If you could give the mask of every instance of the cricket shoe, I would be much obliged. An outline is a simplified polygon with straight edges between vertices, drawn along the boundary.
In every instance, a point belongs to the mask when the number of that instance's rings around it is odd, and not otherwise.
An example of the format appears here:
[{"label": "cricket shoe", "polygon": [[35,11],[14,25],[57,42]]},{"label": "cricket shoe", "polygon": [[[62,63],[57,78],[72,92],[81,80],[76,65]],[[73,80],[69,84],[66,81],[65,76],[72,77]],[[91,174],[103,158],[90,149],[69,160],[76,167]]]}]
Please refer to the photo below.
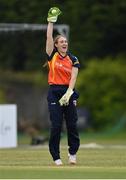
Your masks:
[{"label": "cricket shoe", "polygon": [[75,165],[77,163],[76,160],[76,155],[74,155],[68,154],[69,162],[71,165]]},{"label": "cricket shoe", "polygon": [[57,166],[59,166],[63,165],[62,161],[60,160],[62,159],[58,159],[54,161]]}]

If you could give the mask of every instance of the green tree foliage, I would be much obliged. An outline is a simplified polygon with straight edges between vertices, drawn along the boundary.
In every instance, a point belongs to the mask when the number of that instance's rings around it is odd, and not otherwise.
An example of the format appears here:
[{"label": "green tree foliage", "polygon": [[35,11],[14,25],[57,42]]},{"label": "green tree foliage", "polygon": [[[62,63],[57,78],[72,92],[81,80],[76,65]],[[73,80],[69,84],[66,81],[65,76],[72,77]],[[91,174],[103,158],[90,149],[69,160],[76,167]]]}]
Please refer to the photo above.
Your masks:
[{"label": "green tree foliage", "polygon": [[[125,22],[126,14],[126,1],[124,0],[116,1],[118,0],[114,0],[104,1],[95,0],[90,1],[86,0],[84,1],[75,1],[73,4],[73,1],[69,1],[69,9],[72,9],[70,15],[71,13],[71,17],[69,17],[69,23],[70,23],[72,27],[74,36],[73,37],[71,33],[71,39],[75,42],[77,42],[74,47],[77,52],[79,51],[81,56],[86,57],[92,57],[99,56],[103,57],[107,55],[115,55],[121,52],[125,52],[126,42],[126,36],[124,32],[125,32],[126,28],[126,20]],[[71,24],[70,22],[71,19],[73,19]]]},{"label": "green tree foliage", "polygon": [[110,127],[116,123],[118,122],[125,112],[126,102],[126,97],[125,93],[126,87],[126,80],[125,76],[126,72],[126,68],[125,63],[118,58],[114,60],[111,58],[107,58],[103,60],[105,61],[101,61],[97,59],[92,59],[89,63],[88,61],[86,69],[82,70],[79,75],[78,82],[78,87],[80,94],[80,105],[86,107],[90,113],[91,115],[92,124],[95,129],[106,128]]},{"label": "green tree foliage", "polygon": [[[125,62],[126,36],[126,0],[52,0],[0,0],[0,23],[34,23],[47,24],[47,13],[50,7],[57,6],[61,9],[63,13],[58,20],[58,24],[68,24],[70,28],[69,47],[73,54],[77,55],[82,65],[87,66],[81,70],[78,81],[78,85],[80,93],[80,105],[86,107],[90,112],[93,126],[97,129],[107,127],[114,124],[122,116],[125,111],[126,103],[126,98],[125,94],[126,84],[125,76],[126,72]],[[46,32],[39,31],[41,32],[32,32],[4,33],[0,32],[0,69],[15,71],[31,71],[32,75],[34,76],[33,72],[40,71],[42,64],[46,61],[45,49]],[[32,77],[30,83],[34,79],[31,75],[25,76],[21,74],[16,75],[12,73],[6,76],[9,78],[15,79],[17,77],[22,81],[26,80],[27,83],[29,80],[29,76]],[[41,84],[41,77],[39,74],[35,79],[36,82]],[[1,90],[0,94],[1,100],[5,96]],[[125,58],[116,58],[120,53]],[[4,71],[1,71],[1,79],[5,80],[2,76]],[[109,56],[114,58],[105,58]]]},{"label": "green tree foliage", "polygon": [[0,89],[0,104],[2,104],[6,102],[6,96],[4,90],[5,89]]},{"label": "green tree foliage", "polygon": [[[46,19],[48,10],[51,6],[58,6],[63,12],[62,16],[59,17],[58,23],[65,23],[70,25],[70,49],[79,57],[80,61],[94,57],[105,57],[109,55],[115,56],[121,53],[125,54],[126,44],[126,8],[126,0],[83,0],[71,1],[63,0],[65,1],[52,0],[48,0],[44,1],[40,0],[4,0],[0,0],[0,22],[13,23],[38,23],[43,24],[47,23]],[[41,32],[39,35],[35,33],[31,39],[25,38],[23,43],[18,44],[19,48],[23,49],[23,51],[31,51],[30,53],[31,55],[29,59],[27,55],[25,55],[24,66],[27,66],[31,65],[31,67],[36,69],[36,64],[34,52],[39,54],[40,50],[40,45],[44,50],[46,34]],[[11,69],[15,69],[13,64],[15,64],[14,59],[10,57],[6,59],[7,63]],[[5,56],[4,53],[11,54],[11,48],[9,49],[6,45],[6,49],[2,47],[1,56]],[[0,39],[2,45],[4,42],[2,38],[3,34],[0,33]],[[16,46],[12,39],[10,47]],[[36,41],[36,47],[34,45],[34,41],[39,38],[40,41]],[[33,37],[33,43],[28,43]],[[0,57],[0,64],[2,64],[2,59]],[[33,48],[38,48],[35,52]],[[45,58],[42,54],[41,58]],[[16,47],[15,51],[18,51]],[[27,69],[26,67],[23,69]]]},{"label": "green tree foliage", "polygon": [[42,67],[42,54],[44,58],[45,49],[42,45],[41,42],[42,39],[40,38],[41,34],[41,32],[33,32],[29,31],[31,32],[26,32],[8,33],[4,33],[0,36],[1,40],[0,49],[1,49],[0,58],[1,69],[8,69],[16,71],[38,70]]}]

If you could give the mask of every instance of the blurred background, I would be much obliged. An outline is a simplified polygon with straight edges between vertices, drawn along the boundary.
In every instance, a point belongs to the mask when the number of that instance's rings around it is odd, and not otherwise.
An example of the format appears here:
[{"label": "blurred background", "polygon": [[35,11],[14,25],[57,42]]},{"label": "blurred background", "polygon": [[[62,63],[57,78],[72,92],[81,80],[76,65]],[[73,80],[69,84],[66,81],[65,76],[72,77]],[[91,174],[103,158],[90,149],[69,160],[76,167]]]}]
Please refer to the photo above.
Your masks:
[{"label": "blurred background", "polygon": [[[81,133],[103,133],[110,134],[125,133],[126,123],[126,1],[124,0],[69,0],[44,0],[46,1],[38,0],[0,0],[0,23],[16,23],[41,24],[47,24],[47,14],[50,7],[55,6],[59,7],[63,13],[59,18],[57,24],[65,24],[69,26],[69,48],[71,52],[77,56],[81,64],[81,67],[77,82],[76,87],[80,94],[80,97],[78,101],[78,117],[79,115],[78,127]],[[21,31],[9,30],[0,28],[0,104],[17,104],[18,114],[18,133],[19,139],[26,136],[30,137],[29,143],[33,144],[42,143],[48,140],[49,124],[49,117],[47,103],[46,99],[48,87],[47,80],[47,69],[42,67],[46,60],[45,50],[46,32],[45,30],[25,30]],[[55,29],[55,34],[58,33]]]}]

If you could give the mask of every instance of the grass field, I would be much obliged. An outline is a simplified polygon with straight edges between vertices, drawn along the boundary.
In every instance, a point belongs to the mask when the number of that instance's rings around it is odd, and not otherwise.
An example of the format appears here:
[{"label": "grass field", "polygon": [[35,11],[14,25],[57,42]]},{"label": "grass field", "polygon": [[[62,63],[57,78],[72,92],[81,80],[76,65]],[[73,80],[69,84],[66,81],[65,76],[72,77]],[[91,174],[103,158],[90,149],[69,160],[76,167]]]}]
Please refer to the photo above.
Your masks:
[{"label": "grass field", "polygon": [[67,148],[64,144],[65,139],[62,140],[61,150],[61,154],[64,165],[61,167],[56,167],[53,162],[48,151],[47,145],[41,146],[32,146],[24,145],[14,149],[0,149],[0,178],[3,179],[33,179],[126,179],[126,144],[125,139],[119,138],[101,138],[95,138],[96,144],[94,143],[94,139],[89,138],[84,140],[86,144],[82,143],[78,155],[78,163],[75,167],[68,164],[67,153]]}]

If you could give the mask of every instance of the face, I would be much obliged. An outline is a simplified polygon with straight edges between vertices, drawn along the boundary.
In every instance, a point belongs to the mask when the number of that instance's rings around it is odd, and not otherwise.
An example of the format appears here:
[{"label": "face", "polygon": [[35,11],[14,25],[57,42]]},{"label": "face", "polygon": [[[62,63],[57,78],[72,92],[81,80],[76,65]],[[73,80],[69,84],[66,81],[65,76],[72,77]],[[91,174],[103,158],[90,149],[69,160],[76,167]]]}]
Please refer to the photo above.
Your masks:
[{"label": "face", "polygon": [[68,43],[66,38],[61,36],[58,40],[56,44],[55,45],[57,48],[59,52],[59,53],[64,54],[67,52],[68,48]]}]

